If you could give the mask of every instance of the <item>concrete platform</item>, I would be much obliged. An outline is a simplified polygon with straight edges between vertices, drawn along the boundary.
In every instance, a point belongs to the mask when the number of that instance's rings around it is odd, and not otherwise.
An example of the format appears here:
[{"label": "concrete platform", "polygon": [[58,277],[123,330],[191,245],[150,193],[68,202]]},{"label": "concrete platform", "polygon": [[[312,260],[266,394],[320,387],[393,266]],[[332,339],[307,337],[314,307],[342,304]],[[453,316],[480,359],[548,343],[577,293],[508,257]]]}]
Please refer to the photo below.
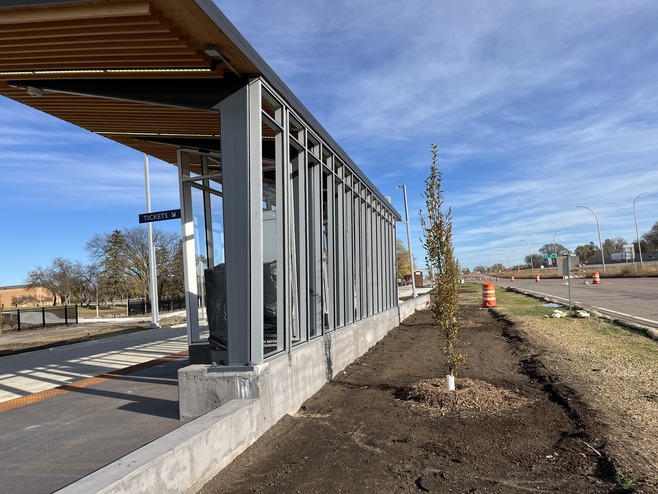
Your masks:
[{"label": "concrete platform", "polygon": [[[402,319],[425,305],[430,297],[424,296],[366,321],[363,325],[343,329],[301,346],[290,355],[286,354],[263,365],[255,374],[256,381],[247,393],[221,398],[219,402],[196,401],[192,393],[180,403],[180,412],[196,418],[188,421],[179,421],[179,394],[178,377],[180,373],[193,381],[197,373],[212,381],[213,373],[198,369],[185,370],[188,360],[160,361],[155,366],[78,388],[66,384],[65,393],[0,414],[0,482],[5,492],[35,494],[57,491],[63,493],[167,493],[194,492],[249,446],[284,414],[294,412],[328,380],[378,341]],[[208,380],[204,386],[213,386]]]},{"label": "concrete platform", "polygon": [[165,362],[129,375],[108,379],[98,379],[98,383],[60,394],[52,391],[54,397],[41,396],[40,401],[0,413],[0,483],[3,492],[18,494],[31,494],[50,493],[82,478],[98,469],[184,425],[179,419],[177,376],[178,369],[188,364],[184,358],[176,361]]}]

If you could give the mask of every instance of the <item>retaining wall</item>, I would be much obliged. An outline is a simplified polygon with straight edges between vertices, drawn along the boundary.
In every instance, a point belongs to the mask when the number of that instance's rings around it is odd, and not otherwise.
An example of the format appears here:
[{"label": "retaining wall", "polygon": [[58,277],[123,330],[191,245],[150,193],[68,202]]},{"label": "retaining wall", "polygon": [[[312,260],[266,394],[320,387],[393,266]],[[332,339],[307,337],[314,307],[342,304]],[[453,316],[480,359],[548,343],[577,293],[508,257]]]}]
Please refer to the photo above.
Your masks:
[{"label": "retaining wall", "polygon": [[59,491],[66,494],[111,493],[194,493],[212,478],[281,418],[285,415],[296,413],[302,404],[348,365],[367,351],[403,320],[417,310],[427,306],[430,296],[426,294],[371,317],[293,348],[291,352],[273,358],[263,364],[247,368],[214,368],[204,365],[192,365],[179,370],[179,401],[181,418],[197,418],[151,443]]}]

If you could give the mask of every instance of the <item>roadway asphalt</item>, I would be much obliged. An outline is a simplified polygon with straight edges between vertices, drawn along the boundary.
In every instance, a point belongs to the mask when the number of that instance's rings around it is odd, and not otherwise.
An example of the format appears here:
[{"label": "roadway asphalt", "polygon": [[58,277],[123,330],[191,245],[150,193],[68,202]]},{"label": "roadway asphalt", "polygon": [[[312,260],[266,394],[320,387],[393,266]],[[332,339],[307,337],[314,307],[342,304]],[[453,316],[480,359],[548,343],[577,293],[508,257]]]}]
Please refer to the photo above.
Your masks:
[{"label": "roadway asphalt", "polygon": [[[571,279],[571,299],[573,304],[594,309],[612,316],[653,327],[658,327],[658,278],[601,278],[601,284],[592,284],[592,279]],[[568,303],[569,297],[569,289],[564,279],[540,279],[539,284],[532,279],[516,279],[513,283],[508,279],[500,278],[495,284],[501,286],[512,286],[541,295],[549,296]]]},{"label": "roadway asphalt", "polygon": [[38,494],[53,492],[169,432],[181,426],[178,413],[177,370],[188,363],[185,353],[187,349],[185,327],[155,329],[88,342],[0,358],[0,483],[2,492]]}]

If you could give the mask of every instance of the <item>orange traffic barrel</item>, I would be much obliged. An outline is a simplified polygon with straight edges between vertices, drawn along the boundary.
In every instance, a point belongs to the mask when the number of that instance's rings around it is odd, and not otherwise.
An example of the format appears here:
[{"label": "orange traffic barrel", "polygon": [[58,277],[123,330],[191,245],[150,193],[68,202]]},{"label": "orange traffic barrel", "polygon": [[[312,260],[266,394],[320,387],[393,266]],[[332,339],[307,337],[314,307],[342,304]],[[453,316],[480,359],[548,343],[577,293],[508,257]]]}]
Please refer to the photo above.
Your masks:
[{"label": "orange traffic barrel", "polygon": [[593,272],[592,276],[593,280],[593,284],[600,284],[600,277],[598,272]]},{"label": "orange traffic barrel", "polygon": [[540,282],[540,275],[537,274],[535,278],[535,282],[538,283]]},{"label": "orange traffic barrel", "polygon": [[488,282],[484,282],[482,285],[483,307],[495,307],[496,305],[495,284]]}]

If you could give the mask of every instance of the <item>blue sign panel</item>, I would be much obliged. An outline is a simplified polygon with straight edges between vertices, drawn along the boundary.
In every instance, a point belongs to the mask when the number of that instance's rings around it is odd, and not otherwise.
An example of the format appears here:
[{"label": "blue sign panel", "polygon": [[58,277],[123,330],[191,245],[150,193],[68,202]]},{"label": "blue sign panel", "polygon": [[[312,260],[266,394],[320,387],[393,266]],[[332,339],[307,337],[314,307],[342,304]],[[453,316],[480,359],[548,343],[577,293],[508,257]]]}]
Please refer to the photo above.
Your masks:
[{"label": "blue sign panel", "polygon": [[145,223],[159,221],[176,219],[180,219],[181,215],[181,209],[173,209],[175,210],[159,211],[160,212],[143,213],[139,215],[139,223]]}]

